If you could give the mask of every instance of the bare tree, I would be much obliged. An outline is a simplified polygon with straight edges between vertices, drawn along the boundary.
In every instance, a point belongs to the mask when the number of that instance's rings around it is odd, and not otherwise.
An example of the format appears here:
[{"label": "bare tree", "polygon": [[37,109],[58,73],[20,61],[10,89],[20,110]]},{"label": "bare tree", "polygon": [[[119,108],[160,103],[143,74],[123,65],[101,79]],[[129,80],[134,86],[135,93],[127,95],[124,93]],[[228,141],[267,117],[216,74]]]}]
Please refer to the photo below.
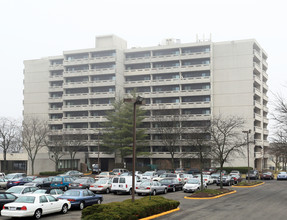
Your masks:
[{"label": "bare tree", "polygon": [[86,150],[87,149],[86,144],[86,140],[87,142],[88,138],[87,134],[83,134],[82,131],[78,130],[75,130],[72,134],[67,132],[63,134],[63,140],[64,146],[68,152],[70,156],[72,169],[77,168],[79,167],[74,167],[75,165],[75,158],[76,154],[80,151]]},{"label": "bare tree", "polygon": [[22,144],[28,155],[28,157],[31,162],[31,167],[32,175],[34,175],[34,163],[37,155],[42,148],[46,146],[48,136],[49,132],[49,128],[47,123],[48,122],[35,117],[26,117],[23,122],[22,125]]},{"label": "bare tree", "polygon": [[154,111],[154,121],[153,126],[156,131],[160,136],[160,139],[163,144],[168,150],[171,156],[171,161],[172,169],[175,169],[174,165],[175,161],[175,153],[177,152],[179,145],[181,141],[181,135],[183,134],[184,128],[182,128],[181,124],[181,120],[182,116],[177,112],[173,111],[175,110],[161,109],[163,110]]},{"label": "bare tree", "polygon": [[283,130],[277,130],[273,136],[272,138],[272,142],[269,147],[268,149],[268,153],[274,157],[272,161],[275,163],[276,168],[276,172],[280,164],[281,161],[283,170],[286,170],[287,166],[287,135],[286,130],[282,129]]},{"label": "bare tree", "polygon": [[18,122],[15,120],[3,117],[1,118],[0,119],[0,148],[2,149],[3,153],[3,166],[2,171],[6,172],[7,170],[7,152],[12,151],[14,147],[18,145],[18,139],[19,141],[18,135],[19,137],[18,128]]},{"label": "bare tree", "polygon": [[49,155],[49,159],[55,163],[55,170],[57,173],[58,169],[60,160],[65,154],[65,153],[63,150],[64,143],[62,135],[54,135],[49,137],[50,139],[47,144]]},{"label": "bare tree", "polygon": [[195,152],[191,155],[199,159],[200,164],[201,182],[201,190],[205,189],[204,188],[203,181],[203,169],[206,162],[206,161],[210,160],[211,156],[210,140],[210,136],[207,132],[207,127],[201,127],[203,128],[198,128],[193,131],[192,133],[188,133],[185,137],[184,139],[186,140],[187,144],[193,148],[191,152]]},{"label": "bare tree", "polygon": [[235,153],[242,153],[242,148],[246,143],[242,135],[242,129],[244,124],[244,120],[242,118],[234,116],[224,116],[220,115],[212,119],[209,127],[207,131],[210,135],[210,149],[213,156],[213,160],[220,165],[220,188],[223,188],[221,171],[222,171],[224,163],[228,161],[229,156]]}]

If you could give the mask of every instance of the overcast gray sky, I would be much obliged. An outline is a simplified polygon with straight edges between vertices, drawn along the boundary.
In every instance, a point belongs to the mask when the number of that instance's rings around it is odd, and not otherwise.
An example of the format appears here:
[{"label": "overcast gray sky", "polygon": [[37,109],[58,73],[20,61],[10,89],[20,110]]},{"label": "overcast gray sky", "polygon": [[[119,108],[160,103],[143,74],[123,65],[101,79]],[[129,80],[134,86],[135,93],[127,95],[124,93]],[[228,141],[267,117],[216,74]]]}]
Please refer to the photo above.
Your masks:
[{"label": "overcast gray sky", "polygon": [[1,26],[0,43],[0,56],[1,64],[0,95],[1,99],[0,116],[20,118],[22,114],[23,88],[23,60],[36,59],[48,56],[61,55],[63,51],[76,49],[91,48],[95,46],[95,35],[115,34],[128,41],[128,48],[136,46],[155,46],[165,38],[180,38],[183,43],[196,41],[196,34],[207,37],[211,33],[213,42],[232,40],[255,38],[268,54],[269,89],[273,92],[284,91],[287,81],[286,66],[287,36],[286,26],[287,16],[286,9],[287,1],[281,0],[272,1],[260,0],[200,0],[71,0],[3,0],[0,4],[0,22]]}]

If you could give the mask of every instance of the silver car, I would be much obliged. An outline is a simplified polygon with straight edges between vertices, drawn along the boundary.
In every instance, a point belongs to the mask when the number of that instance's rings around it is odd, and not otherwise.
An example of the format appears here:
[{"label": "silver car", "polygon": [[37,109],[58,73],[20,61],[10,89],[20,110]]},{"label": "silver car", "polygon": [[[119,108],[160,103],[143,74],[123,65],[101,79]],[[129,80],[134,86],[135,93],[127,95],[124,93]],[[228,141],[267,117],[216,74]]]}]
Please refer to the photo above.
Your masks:
[{"label": "silver car", "polygon": [[155,195],[161,193],[166,194],[167,192],[167,186],[162,185],[160,182],[156,181],[154,181],[146,180],[136,187],[136,192],[139,196],[145,194],[150,194]]},{"label": "silver car", "polygon": [[107,194],[111,192],[112,182],[112,180],[108,178],[101,178],[94,183],[90,185],[89,190],[93,191],[94,192],[103,192],[107,193]]},{"label": "silver car", "polygon": [[2,178],[0,178],[0,188],[6,189],[7,187],[7,181],[9,180]]}]

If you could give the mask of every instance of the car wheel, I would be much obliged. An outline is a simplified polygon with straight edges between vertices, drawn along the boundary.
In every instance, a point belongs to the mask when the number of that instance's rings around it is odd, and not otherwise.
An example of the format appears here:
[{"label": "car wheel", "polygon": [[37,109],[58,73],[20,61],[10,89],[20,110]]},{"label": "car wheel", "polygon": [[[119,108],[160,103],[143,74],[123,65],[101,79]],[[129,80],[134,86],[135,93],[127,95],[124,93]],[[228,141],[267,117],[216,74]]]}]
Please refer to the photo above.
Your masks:
[{"label": "car wheel", "polygon": [[85,206],[84,202],[80,202],[79,207],[80,210],[83,210]]},{"label": "car wheel", "polygon": [[140,195],[141,197],[142,193],[137,193],[139,197]]},{"label": "car wheel", "polygon": [[40,189],[43,187],[40,185],[37,187]]},{"label": "car wheel", "polygon": [[167,189],[165,188],[164,190],[164,194],[167,194]]},{"label": "car wheel", "polygon": [[102,201],[99,199],[97,200],[97,204],[101,204]]},{"label": "car wheel", "polygon": [[175,186],[174,188],[173,186],[172,191],[175,192],[176,190]]},{"label": "car wheel", "polygon": [[65,203],[62,207],[61,213],[66,214],[68,211],[68,205],[66,204]]},{"label": "car wheel", "polygon": [[155,189],[152,193],[153,197],[154,195],[155,197],[156,193]]},{"label": "car wheel", "polygon": [[132,195],[132,189],[129,190],[129,195]]},{"label": "car wheel", "polygon": [[66,185],[64,188],[64,191],[67,191],[68,189],[68,187]]},{"label": "car wheel", "polygon": [[106,190],[106,194],[109,194],[110,193],[110,189],[108,187]]},{"label": "car wheel", "polygon": [[42,215],[42,213],[41,209],[37,209],[34,214],[34,218],[36,219],[40,219]]}]

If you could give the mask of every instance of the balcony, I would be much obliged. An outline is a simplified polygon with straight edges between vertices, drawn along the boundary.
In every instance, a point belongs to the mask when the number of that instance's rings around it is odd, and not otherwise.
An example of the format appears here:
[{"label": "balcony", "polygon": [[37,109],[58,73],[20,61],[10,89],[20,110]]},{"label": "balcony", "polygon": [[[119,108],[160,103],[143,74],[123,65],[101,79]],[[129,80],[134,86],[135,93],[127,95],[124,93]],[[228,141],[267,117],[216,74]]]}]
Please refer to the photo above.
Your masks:
[{"label": "balcony", "polygon": [[269,135],[269,131],[267,129],[263,129],[263,134],[265,135]]},{"label": "balcony", "polygon": [[268,107],[267,106],[263,106],[263,111],[268,113]]},{"label": "balcony", "polygon": [[49,92],[59,92],[63,91],[63,87],[61,86],[52,86],[50,87],[49,88]]},{"label": "balcony", "polygon": [[58,118],[56,119],[50,119],[48,120],[48,124],[50,124],[51,126],[51,124],[55,125],[58,124],[62,124],[62,118]]},{"label": "balcony", "polygon": [[261,84],[261,82],[260,77],[259,77],[256,75],[254,75],[254,81],[258,83],[260,86]]},{"label": "balcony", "polygon": [[254,116],[255,120],[261,121],[262,119],[261,115],[256,113],[254,113]]},{"label": "balcony", "polygon": [[63,97],[50,97],[49,99],[49,103],[56,103],[63,102]]},{"label": "balcony", "polygon": [[[144,69],[133,69],[125,70],[124,73],[125,76],[134,75],[140,75],[138,74],[143,75],[150,74],[151,68],[146,68]],[[173,72],[172,70],[171,72]]]},{"label": "balcony", "polygon": [[262,158],[263,155],[262,152],[254,152],[254,157],[255,159],[259,159]]},{"label": "balcony", "polygon": [[254,87],[254,92],[257,96],[261,97],[261,93],[259,89],[255,88]]},{"label": "balcony", "polygon": [[261,109],[262,106],[259,101],[254,101],[254,106],[260,109]]},{"label": "balcony", "polygon": [[64,69],[63,64],[53,64],[55,65],[50,65],[49,68],[49,70],[63,70]]},{"label": "balcony", "polygon": [[116,62],[116,57],[114,56],[104,56],[102,57],[90,57],[89,62],[90,64],[99,63],[114,62]]},{"label": "balcony", "polygon": [[260,60],[261,60],[261,57],[260,52],[254,49],[253,51],[254,55],[254,57],[255,55],[257,59]]},{"label": "balcony", "polygon": [[264,116],[263,121],[264,123],[268,124],[269,123],[269,119],[265,117]]},{"label": "balcony", "polygon": [[266,79],[262,81],[266,82],[268,79],[268,73],[267,75],[266,71],[262,70],[264,71],[262,71],[263,77]]},{"label": "balcony", "polygon": [[49,108],[49,113],[62,113],[62,108]]},{"label": "balcony", "polygon": [[264,147],[268,147],[269,145],[269,141],[265,140],[262,142],[264,143]]},{"label": "balcony", "polygon": [[63,75],[55,75],[53,76],[49,76],[49,81],[63,81]]},{"label": "balcony", "polygon": [[255,133],[262,133],[262,128],[257,126],[254,126],[254,129]]},{"label": "balcony", "polygon": [[195,59],[202,58],[209,58],[211,56],[210,53],[211,52],[197,52],[193,53],[181,53],[180,56],[181,59],[193,59],[197,58]]},{"label": "balcony", "polygon": [[92,105],[64,105],[63,107],[63,111],[83,111],[96,110],[94,109],[101,110],[110,110],[114,109],[113,105],[111,104],[96,104]]},{"label": "balcony", "polygon": [[268,103],[268,99],[269,100],[267,95],[265,94],[263,94],[263,99],[267,101]]},{"label": "balcony", "polygon": [[79,116],[77,117],[63,117],[63,123],[68,123],[85,122],[105,122],[108,120],[105,117],[101,116]]},{"label": "balcony", "polygon": [[63,74],[65,77],[81,76],[88,76],[89,74],[89,70],[80,70],[76,71],[64,71]]},{"label": "balcony", "polygon": [[100,75],[111,74],[115,74],[116,72],[116,68],[112,67],[109,68],[90,69],[89,71],[89,74],[92,75]]},{"label": "balcony", "polygon": [[256,72],[261,73],[261,69],[260,65],[255,62],[253,62],[253,66]]},{"label": "balcony", "polygon": [[64,63],[64,66],[76,65],[83,64],[88,64],[89,62],[89,58],[81,58],[83,59],[78,59],[64,60],[63,65]]},{"label": "balcony", "polygon": [[266,61],[265,61],[263,58],[262,63],[266,70],[267,68],[268,70],[268,65]]},{"label": "balcony", "polygon": [[258,146],[262,146],[263,142],[261,141],[263,140],[255,139],[255,145]]},{"label": "balcony", "polygon": [[134,64],[143,63],[147,63],[151,62],[151,57],[149,56],[145,56],[143,57],[127,58],[126,57],[125,64]]}]

